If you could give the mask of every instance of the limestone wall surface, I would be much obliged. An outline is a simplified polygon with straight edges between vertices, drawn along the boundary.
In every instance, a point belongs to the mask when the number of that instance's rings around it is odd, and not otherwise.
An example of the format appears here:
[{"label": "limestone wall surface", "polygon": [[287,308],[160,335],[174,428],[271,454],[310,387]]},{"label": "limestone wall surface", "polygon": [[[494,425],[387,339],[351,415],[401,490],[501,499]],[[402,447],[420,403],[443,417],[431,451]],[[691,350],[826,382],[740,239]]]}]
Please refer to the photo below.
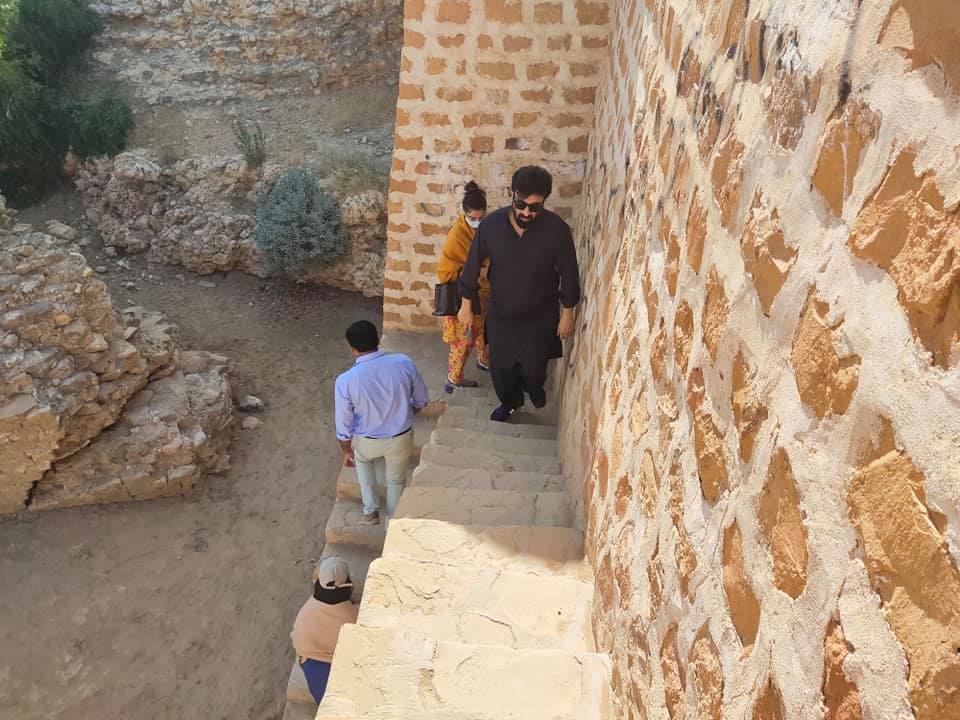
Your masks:
[{"label": "limestone wall surface", "polygon": [[226,357],[210,353],[181,351],[177,343],[179,331],[159,314],[136,307],[117,313],[104,283],[97,278],[73,242],[74,229],[52,221],[46,233],[24,224],[0,232],[0,513],[165,496],[186,492],[207,473],[226,469],[233,416]]},{"label": "limestone wall surface", "polygon": [[594,624],[599,646],[613,653],[615,691],[625,718],[960,719],[960,269],[960,17],[952,0],[717,0],[618,0],[611,4],[610,49],[590,140],[583,199],[576,229],[585,297],[562,379],[564,469],[582,496],[587,538],[597,577]]},{"label": "limestone wall surface", "polygon": [[99,0],[92,7],[108,21],[97,45],[96,58],[133,87],[137,95],[151,105],[228,99],[244,95],[266,96],[296,92],[321,92],[323,88],[395,79],[402,34],[402,0],[215,0]]},{"label": "limestone wall surface", "polygon": [[386,278],[384,284],[384,327],[420,330],[438,327],[436,318],[431,318],[436,259],[446,233],[457,214],[464,184],[474,178],[487,192],[491,210],[510,202],[509,184],[512,171],[525,164],[541,164],[553,171],[555,183],[550,206],[570,221],[578,209],[589,127],[593,116],[594,98],[608,41],[609,6],[607,2],[515,0],[410,0],[406,2],[394,155],[388,202],[389,217]]}]

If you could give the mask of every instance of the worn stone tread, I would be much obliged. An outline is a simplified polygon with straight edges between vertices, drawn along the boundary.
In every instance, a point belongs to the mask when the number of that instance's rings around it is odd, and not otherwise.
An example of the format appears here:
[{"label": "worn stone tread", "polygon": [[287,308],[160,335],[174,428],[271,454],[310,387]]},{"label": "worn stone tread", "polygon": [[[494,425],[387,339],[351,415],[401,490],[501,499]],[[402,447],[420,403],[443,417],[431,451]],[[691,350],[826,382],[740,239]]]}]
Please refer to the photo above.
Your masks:
[{"label": "worn stone tread", "polygon": [[469,720],[502,720],[509,718],[528,720],[607,720],[612,717],[610,690],[610,660],[604,655],[540,649],[517,650],[495,645],[478,645],[432,640],[412,631],[375,629],[346,624],[341,630],[326,695],[317,712],[317,720],[352,718],[359,720],[422,718]]},{"label": "worn stone tread", "polygon": [[317,712],[317,705],[313,701],[311,695],[311,703],[306,703],[292,702],[288,701],[285,707],[282,720],[314,720]]},{"label": "worn stone tread", "polygon": [[325,531],[325,539],[328,544],[353,545],[365,546],[378,552],[383,546],[385,531],[384,515],[381,511],[381,524],[373,526],[363,526],[356,524],[362,515],[362,506],[358,499],[338,498],[334,504]]},{"label": "worn stone tread", "polygon": [[288,680],[286,696],[288,703],[296,703],[312,706],[314,713],[317,706],[307,684],[307,681],[296,657],[294,657],[293,663]]},{"label": "worn stone tread", "polygon": [[562,475],[544,473],[497,471],[479,468],[459,468],[422,462],[414,472],[411,482],[411,486],[456,487],[468,489],[509,490],[530,492],[563,491],[567,489],[565,480]]},{"label": "worn stone tread", "polygon": [[391,523],[381,557],[399,556],[446,564],[466,564],[480,567],[489,566],[511,571],[547,575],[561,575],[583,579],[592,579],[591,571],[584,561],[583,533],[566,527],[501,526],[497,527],[459,525],[431,519],[395,518]]},{"label": "worn stone tread", "polygon": [[518,525],[569,527],[573,519],[569,495],[565,492],[546,492],[536,493],[507,490],[477,490],[458,488],[414,486],[405,490],[396,511],[395,518],[422,518],[439,520],[464,525],[482,525],[487,526]]},{"label": "worn stone tread", "polygon": [[494,452],[500,452],[556,458],[558,454],[558,442],[553,439],[534,439],[507,437],[474,431],[438,427],[432,432],[430,444],[448,446]]},{"label": "worn stone tread", "polygon": [[491,644],[517,648],[536,648],[591,652],[594,648],[590,618],[594,584],[560,576],[540,576],[472,565],[446,565],[399,557],[377,559],[371,566],[358,624],[368,627],[401,628],[419,632],[432,639],[478,644]]},{"label": "worn stone tread", "polygon": [[555,426],[540,424],[524,424],[516,422],[495,422],[485,418],[473,418],[461,416],[454,414],[444,414],[438,419],[437,428],[465,430],[515,438],[546,439],[555,440],[557,436],[557,430]]},{"label": "worn stone tread", "polygon": [[[510,419],[509,424],[542,425],[557,426],[557,421],[554,413],[550,412],[545,408],[539,410],[527,407],[515,412]],[[484,420],[489,420],[493,407],[463,404],[447,404],[444,409],[443,415]]]},{"label": "worn stone tread", "polygon": [[455,447],[447,445],[428,444],[424,446],[421,456],[421,463],[425,463],[463,468],[476,468],[504,472],[533,472],[558,475],[562,473],[562,466],[558,458],[524,454],[498,450],[486,450],[469,447]]}]

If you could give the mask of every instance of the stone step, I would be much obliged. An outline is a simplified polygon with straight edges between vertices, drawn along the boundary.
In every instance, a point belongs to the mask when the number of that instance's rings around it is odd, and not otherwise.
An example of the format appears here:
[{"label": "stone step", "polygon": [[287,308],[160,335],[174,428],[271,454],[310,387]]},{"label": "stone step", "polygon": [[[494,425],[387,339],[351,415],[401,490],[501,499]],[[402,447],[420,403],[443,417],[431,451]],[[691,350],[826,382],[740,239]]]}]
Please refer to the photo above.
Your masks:
[{"label": "stone step", "polygon": [[514,572],[553,576],[560,575],[577,579],[592,579],[591,571],[584,561],[583,533],[564,527],[503,526],[499,527],[468,526],[428,519],[396,518],[390,522],[390,529],[382,553],[382,557],[405,557],[435,563],[482,567],[487,566]]},{"label": "stone step", "polygon": [[507,718],[530,720],[607,720],[612,717],[610,693],[610,661],[605,655],[554,650],[518,650],[492,645],[476,645],[432,640],[414,632],[368,628],[346,624],[341,630],[326,695],[318,710],[316,720],[393,720],[402,719],[435,720],[503,720]]},{"label": "stone step", "polygon": [[509,490],[527,492],[543,492],[547,491],[562,492],[568,490],[563,475],[526,472],[505,472],[474,468],[460,468],[429,464],[422,464],[414,471],[411,483],[412,486],[452,487],[481,490]]},{"label": "stone step", "polygon": [[[517,411],[510,418],[510,424],[544,425],[557,426],[556,417],[552,412],[548,412],[546,408],[538,410],[526,407]],[[494,406],[482,405],[450,404],[445,407],[443,415],[477,419],[488,421]]]},{"label": "stone step", "polygon": [[440,520],[461,525],[503,526],[520,525],[558,527],[568,527],[572,524],[573,516],[569,495],[565,492],[543,492],[539,493],[493,490],[477,490],[442,487],[414,487],[405,489],[396,511],[395,518],[419,518]]},{"label": "stone step", "polygon": [[557,475],[562,474],[562,467],[559,459],[540,456],[517,454],[506,452],[468,448],[460,448],[443,445],[425,445],[421,455],[421,463],[462,468],[476,468],[502,472],[531,472]]},{"label": "stone step", "polygon": [[[499,405],[499,400],[493,392],[478,392],[474,390],[472,394],[468,394],[469,389],[463,389],[448,395],[444,394],[443,399],[448,407],[457,406],[468,407],[477,409],[486,408],[489,416],[489,412]],[[533,407],[528,401],[519,412],[545,413],[555,415],[556,404],[552,394],[548,391],[547,403],[544,408],[538,409]]]},{"label": "stone step", "polygon": [[385,534],[385,526],[382,511],[380,525],[368,526],[358,525],[358,521],[362,516],[362,506],[359,501],[347,498],[338,498],[335,502],[328,521],[325,532],[325,539],[327,544],[352,545],[358,545],[377,551],[382,550]]},{"label": "stone step", "polygon": [[352,595],[354,601],[359,602],[362,596],[365,581],[370,564],[379,554],[379,550],[374,548],[360,545],[331,543],[327,542],[321,556],[321,561],[332,555],[336,555],[346,560],[350,569],[351,580],[355,583]]},{"label": "stone step", "polygon": [[430,444],[485,451],[538,456],[553,458],[558,457],[558,442],[554,440],[535,439],[506,437],[473,431],[437,427],[432,434]]},{"label": "stone step", "polygon": [[592,652],[594,648],[590,617],[594,584],[562,577],[537,576],[472,565],[453,566],[397,557],[377,559],[371,566],[358,624],[367,627],[408,629],[434,639],[476,644],[489,644],[517,648],[561,649],[576,652]]},{"label": "stone step", "polygon": [[288,680],[287,690],[286,695],[288,704],[297,703],[312,706],[314,713],[317,705],[310,691],[305,677],[297,658],[295,656]]},{"label": "stone step", "polygon": [[317,712],[317,705],[311,700],[310,704],[302,703],[288,702],[285,707],[282,720],[314,720]]},{"label": "stone step", "polygon": [[555,440],[557,436],[557,427],[541,424],[523,424],[512,421],[508,423],[495,422],[485,418],[474,418],[445,414],[439,418],[437,429],[457,429],[515,438],[548,439]]}]

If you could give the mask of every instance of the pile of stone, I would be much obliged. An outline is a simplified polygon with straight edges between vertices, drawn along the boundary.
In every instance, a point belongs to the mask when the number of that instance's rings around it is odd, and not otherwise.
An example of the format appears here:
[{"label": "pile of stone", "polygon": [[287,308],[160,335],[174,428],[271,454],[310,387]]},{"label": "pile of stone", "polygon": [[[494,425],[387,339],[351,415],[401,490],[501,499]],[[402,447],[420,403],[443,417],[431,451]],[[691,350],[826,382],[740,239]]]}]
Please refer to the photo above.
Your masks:
[{"label": "pile of stone", "polygon": [[[267,264],[254,243],[256,202],[265,196],[284,168],[271,163],[259,168],[249,168],[240,157],[193,157],[165,166],[156,154],[143,149],[123,153],[113,158],[100,158],[83,163],[75,180],[89,219],[99,230],[107,247],[131,253],[147,252],[153,261],[180,265],[200,275],[236,269],[266,278],[268,271]],[[382,295],[385,256],[386,202],[382,193],[371,191],[339,198],[343,225],[350,239],[350,251],[338,264],[309,275],[307,279],[374,296]]]},{"label": "pile of stone", "polygon": [[121,314],[115,310],[105,284],[96,277],[75,245],[73,228],[52,222],[45,233],[22,224],[0,234],[0,449],[0,512],[141,499],[185,493],[207,473],[226,469],[233,421],[227,358],[209,353],[181,351],[177,344],[178,329],[159,314],[132,307]]}]

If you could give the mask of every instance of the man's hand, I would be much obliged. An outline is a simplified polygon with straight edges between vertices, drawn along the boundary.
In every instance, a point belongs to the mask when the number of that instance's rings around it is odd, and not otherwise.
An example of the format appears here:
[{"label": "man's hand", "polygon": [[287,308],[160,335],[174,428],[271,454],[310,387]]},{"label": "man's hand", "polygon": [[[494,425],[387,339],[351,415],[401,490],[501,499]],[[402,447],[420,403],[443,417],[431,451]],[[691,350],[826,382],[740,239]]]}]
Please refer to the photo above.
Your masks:
[{"label": "man's hand", "polygon": [[349,440],[341,440],[339,441],[343,454],[343,466],[350,468],[355,467],[355,461],[354,450],[352,446],[352,442]]},{"label": "man's hand", "polygon": [[474,314],[472,310],[472,303],[469,299],[463,298],[462,301],[461,308],[458,314],[458,319],[465,330],[469,330],[473,327],[474,319]]},{"label": "man's hand", "polygon": [[573,308],[563,308],[557,330],[557,335],[562,339],[566,339],[570,337],[574,334],[575,326],[575,320]]}]

